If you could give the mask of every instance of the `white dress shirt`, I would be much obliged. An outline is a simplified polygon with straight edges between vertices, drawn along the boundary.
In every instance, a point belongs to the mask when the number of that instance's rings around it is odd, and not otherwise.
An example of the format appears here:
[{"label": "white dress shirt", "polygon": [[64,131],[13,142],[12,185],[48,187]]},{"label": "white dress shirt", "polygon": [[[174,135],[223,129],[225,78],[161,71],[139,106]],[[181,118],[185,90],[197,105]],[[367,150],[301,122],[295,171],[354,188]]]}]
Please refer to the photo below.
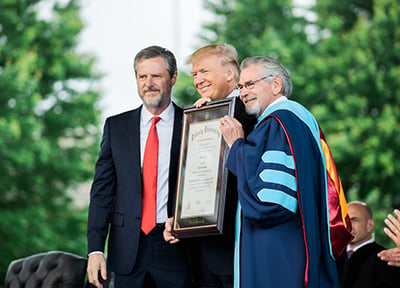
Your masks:
[{"label": "white dress shirt", "polygon": [[[169,106],[158,116],[162,119],[156,124],[159,143],[158,163],[157,190],[157,216],[156,223],[164,223],[169,215],[167,209],[169,186],[169,176],[170,158],[172,141],[174,118],[174,108],[171,101]],[[141,168],[143,165],[144,152],[148,134],[152,123],[152,118],[153,116],[143,105],[140,122],[140,140],[141,162]]]}]

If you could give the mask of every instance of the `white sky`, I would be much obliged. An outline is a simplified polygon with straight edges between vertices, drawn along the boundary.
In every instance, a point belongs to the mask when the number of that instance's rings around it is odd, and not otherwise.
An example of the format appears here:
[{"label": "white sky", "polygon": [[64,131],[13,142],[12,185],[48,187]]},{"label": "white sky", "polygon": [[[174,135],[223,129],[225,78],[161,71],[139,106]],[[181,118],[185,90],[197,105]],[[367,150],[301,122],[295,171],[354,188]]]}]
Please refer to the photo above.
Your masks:
[{"label": "white sky", "polygon": [[152,45],[159,45],[169,49],[177,56],[178,69],[190,69],[184,62],[187,56],[202,45],[198,36],[201,31],[201,26],[210,14],[204,11],[201,0],[148,0],[144,1],[126,0],[87,0],[82,2],[82,16],[86,28],[82,31],[80,50],[93,53],[97,56],[97,69],[105,74],[101,82],[101,86],[103,98],[101,104],[104,118],[139,106],[141,101],[137,93],[133,67],[133,60],[136,53],[143,48]]}]

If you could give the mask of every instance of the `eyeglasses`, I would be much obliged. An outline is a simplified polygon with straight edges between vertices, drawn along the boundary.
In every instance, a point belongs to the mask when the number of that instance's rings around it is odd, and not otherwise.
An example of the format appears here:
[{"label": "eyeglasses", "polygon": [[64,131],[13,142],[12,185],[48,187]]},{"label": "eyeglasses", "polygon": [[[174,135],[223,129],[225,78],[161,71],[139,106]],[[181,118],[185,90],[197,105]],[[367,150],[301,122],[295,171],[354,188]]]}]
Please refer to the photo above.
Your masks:
[{"label": "eyeglasses", "polygon": [[273,77],[273,75],[267,75],[269,76],[265,76],[259,79],[252,81],[248,81],[243,84],[237,84],[237,88],[240,90],[244,88],[248,89],[249,90],[253,89],[254,88],[256,83],[260,81],[264,80],[270,77]]}]

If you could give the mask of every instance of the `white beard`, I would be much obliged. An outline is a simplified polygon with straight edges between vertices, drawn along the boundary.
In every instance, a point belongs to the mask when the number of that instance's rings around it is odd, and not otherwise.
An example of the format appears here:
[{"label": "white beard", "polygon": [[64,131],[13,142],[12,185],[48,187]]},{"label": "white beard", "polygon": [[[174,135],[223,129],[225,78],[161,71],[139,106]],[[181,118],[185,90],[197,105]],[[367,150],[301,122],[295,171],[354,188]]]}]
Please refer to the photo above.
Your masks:
[{"label": "white beard", "polygon": [[250,106],[246,105],[245,107],[245,111],[250,115],[254,115],[258,116],[260,113],[261,109],[257,98],[254,103]]}]

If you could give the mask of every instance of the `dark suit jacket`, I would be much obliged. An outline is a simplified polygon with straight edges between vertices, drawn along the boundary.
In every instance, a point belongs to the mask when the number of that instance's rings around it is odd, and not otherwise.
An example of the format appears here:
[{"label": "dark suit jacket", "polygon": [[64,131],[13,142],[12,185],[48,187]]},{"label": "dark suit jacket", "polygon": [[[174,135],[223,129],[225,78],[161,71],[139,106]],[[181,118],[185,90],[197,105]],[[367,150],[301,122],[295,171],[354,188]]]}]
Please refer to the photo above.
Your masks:
[{"label": "dark suit jacket", "polygon": [[[233,275],[233,269],[234,247],[235,223],[235,219],[238,202],[237,183],[236,177],[229,171],[228,176],[226,192],[226,198],[224,216],[223,233],[222,235],[201,237],[194,239],[192,245],[198,246],[201,254],[196,257],[202,257],[211,272],[217,275]],[[252,131],[256,122],[256,117],[249,115],[245,112],[245,106],[238,96],[235,105],[234,116],[242,125],[246,136]]]},{"label": "dark suit jacket", "polygon": [[[107,234],[109,233],[107,261],[110,270],[120,274],[127,274],[132,270],[136,260],[141,228],[142,198],[142,183],[140,149],[140,123],[141,107],[136,109],[108,118],[105,123],[101,147],[95,170],[95,174],[90,195],[90,200],[87,237],[88,241],[88,252],[99,251],[104,251]],[[176,187],[177,173],[182,124],[183,110],[174,104],[175,113],[169,175],[168,218],[173,216],[173,203]]]},{"label": "dark suit jacket", "polygon": [[346,251],[338,260],[338,264],[341,278],[341,287],[344,288],[400,288],[400,268],[388,266],[386,262],[380,260],[377,256],[378,252],[385,248],[374,242],[364,246],[355,251],[349,259],[347,259]]}]

